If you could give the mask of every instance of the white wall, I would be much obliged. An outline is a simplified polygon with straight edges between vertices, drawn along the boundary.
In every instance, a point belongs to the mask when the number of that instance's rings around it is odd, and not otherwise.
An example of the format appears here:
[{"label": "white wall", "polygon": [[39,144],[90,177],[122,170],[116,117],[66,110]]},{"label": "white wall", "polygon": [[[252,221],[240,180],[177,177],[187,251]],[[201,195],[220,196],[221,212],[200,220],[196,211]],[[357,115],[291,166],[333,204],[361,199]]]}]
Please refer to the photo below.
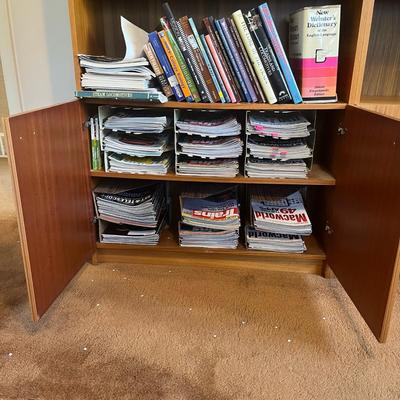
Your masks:
[{"label": "white wall", "polygon": [[10,114],[26,111],[67,101],[73,99],[74,83],[72,51],[67,0],[0,0],[0,54],[4,75]]}]

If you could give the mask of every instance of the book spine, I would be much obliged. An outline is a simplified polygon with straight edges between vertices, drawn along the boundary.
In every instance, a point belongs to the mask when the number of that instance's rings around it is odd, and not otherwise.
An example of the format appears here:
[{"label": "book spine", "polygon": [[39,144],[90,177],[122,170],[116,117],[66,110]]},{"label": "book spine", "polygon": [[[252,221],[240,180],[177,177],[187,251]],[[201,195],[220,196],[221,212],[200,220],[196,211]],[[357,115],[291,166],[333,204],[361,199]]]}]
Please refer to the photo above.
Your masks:
[{"label": "book spine", "polygon": [[181,26],[190,46],[196,61],[205,84],[207,96],[208,96],[211,102],[219,102],[220,99],[215,86],[213,82],[209,71],[206,65],[200,49],[195,37],[192,29],[189,23],[189,17],[185,16],[179,19],[179,23]]},{"label": "book spine", "polygon": [[[230,90],[234,95],[235,101],[233,101],[231,96],[229,93],[232,102],[236,102],[240,101],[237,91],[234,84],[233,77],[232,77],[225,58],[220,47],[216,37],[214,29],[209,19],[210,18],[203,18],[203,23],[209,36],[217,55],[217,57],[224,71],[224,73],[229,83]],[[227,90],[229,89],[226,86],[225,81],[224,83]],[[215,57],[214,60],[216,63]]]},{"label": "book spine", "polygon": [[181,26],[176,20],[168,3],[167,2],[162,4],[163,9],[166,15],[166,17],[176,38],[177,42],[187,64],[191,74],[195,81],[197,87],[199,91],[202,101],[207,102],[211,101],[211,98],[207,94],[208,89],[207,88],[190,46]]},{"label": "book spine", "polygon": [[235,23],[230,17],[227,21],[228,21],[228,26],[231,32],[232,36],[243,62],[256,95],[259,102],[265,102],[267,101],[264,95],[261,87],[256,76],[253,68],[249,59],[245,48],[238,32]]},{"label": "book spine", "polygon": [[197,30],[197,28],[193,18],[189,18],[189,23],[201,53],[214,85],[218,96],[219,100],[224,103],[225,99],[219,82],[212,65],[203,43]]},{"label": "book spine", "polygon": [[219,20],[215,20],[214,23],[222,43],[223,48],[224,48],[227,55],[227,59],[231,64],[233,71],[233,75],[236,79],[238,87],[240,88],[243,94],[242,97],[246,102],[253,102],[250,95],[244,82],[239,69],[233,56],[230,48],[227,42]]},{"label": "book spine", "polygon": [[231,101],[229,96],[226,90],[224,83],[210,51],[209,47],[206,41],[205,36],[204,34],[201,34],[200,37],[201,42],[206,53],[213,70],[219,86],[221,90],[223,96],[221,100],[228,103]]},{"label": "book spine", "polygon": [[331,5],[333,6],[315,7],[310,7],[299,11],[290,15],[289,34],[289,59],[301,91],[302,96],[304,101],[333,101],[337,101],[336,89],[337,81],[338,58],[340,25],[340,5]]},{"label": "book spine", "polygon": [[97,164],[96,151],[96,142],[95,129],[94,118],[91,117],[90,120],[90,128],[91,146],[92,166],[92,170],[97,170],[98,168]]},{"label": "book spine", "polygon": [[231,55],[235,64],[237,65],[238,73],[241,77],[241,83],[246,96],[249,102],[256,102],[257,98],[256,94],[251,84],[250,80],[238,51],[238,50],[233,39],[226,20],[225,17],[218,21],[222,30],[222,34],[225,38],[227,45],[230,49]]},{"label": "book spine", "polygon": [[225,48],[223,44],[222,39],[216,26],[214,18],[211,16],[209,18],[212,28],[213,28],[215,37],[222,52],[225,61],[229,71],[230,75],[232,78],[232,87],[239,102],[246,98],[245,97],[243,91],[237,78]]},{"label": "book spine", "polygon": [[200,95],[197,88],[192,76],[186,63],[184,57],[176,40],[173,33],[170,28],[170,26],[166,18],[162,17],[160,20],[162,28],[166,33],[168,40],[171,45],[172,50],[177,60],[190,91],[194,101],[199,103],[201,100]]},{"label": "book spine", "polygon": [[90,98],[113,99],[127,99],[139,102],[159,102],[163,103],[167,101],[167,98],[163,94],[159,93],[140,92],[136,91],[120,91],[98,90],[80,90],[75,92],[75,96],[79,98]]},{"label": "book spine", "polygon": [[144,47],[144,51],[152,68],[161,86],[162,90],[166,97],[169,97],[173,95],[172,89],[168,82],[168,81],[159,62],[151,45],[151,43],[147,43]]},{"label": "book spine", "polygon": [[234,21],[240,36],[246,49],[247,53],[252,64],[260,84],[267,99],[270,104],[273,104],[277,102],[277,100],[269,80],[255,46],[253,42],[242,13],[241,10],[238,10],[231,15]]},{"label": "book spine", "polygon": [[293,102],[296,104],[302,102],[302,98],[297,84],[290,66],[285,52],[283,47],[273,19],[267,3],[263,3],[258,7],[263,24],[269,38],[272,46],[274,50],[279,63],[283,74],[292,96]]},{"label": "book spine", "polygon": [[158,36],[157,32],[151,32],[149,35],[149,40],[158,58],[163,69],[177,101],[184,101],[185,97],[180,86],[175,74],[173,70],[163,49],[162,45]]},{"label": "book spine", "polygon": [[286,103],[291,102],[292,99],[288,88],[267,36],[262,26],[262,23],[260,17],[255,9],[251,9],[244,17],[256,48],[272,86],[276,97],[279,103]]},{"label": "book spine", "polygon": [[157,33],[159,37],[166,54],[174,71],[180,86],[185,97],[188,102],[193,102],[193,98],[191,92],[175,55],[172,48],[171,44],[168,39],[167,35],[165,31],[161,31]]},{"label": "book spine", "polygon": [[216,49],[210,35],[209,34],[205,36],[205,39],[207,43],[214,60],[219,71],[224,84],[230,99],[232,103],[236,103],[238,101],[237,100],[233,91],[230,83],[223,67]]},{"label": "book spine", "polygon": [[100,144],[100,128],[99,119],[97,116],[95,119],[95,137],[96,141],[95,146],[96,157],[95,155],[96,160],[97,170],[101,170],[102,168],[102,162]]}]

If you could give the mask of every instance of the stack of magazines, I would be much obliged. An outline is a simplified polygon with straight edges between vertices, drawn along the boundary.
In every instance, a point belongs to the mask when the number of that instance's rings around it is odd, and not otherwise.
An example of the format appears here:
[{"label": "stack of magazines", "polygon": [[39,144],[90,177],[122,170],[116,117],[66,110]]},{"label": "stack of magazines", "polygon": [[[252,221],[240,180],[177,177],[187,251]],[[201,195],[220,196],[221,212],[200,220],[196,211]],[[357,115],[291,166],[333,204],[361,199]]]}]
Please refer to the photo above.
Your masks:
[{"label": "stack of magazines", "polygon": [[255,188],[251,188],[250,193],[251,225],[246,226],[246,236],[247,246],[252,249],[282,252],[291,252],[300,253],[306,250],[302,236],[310,235],[312,231],[311,223],[305,209],[301,193],[297,191],[290,193],[277,190],[268,193],[265,189]]},{"label": "stack of magazines", "polygon": [[100,221],[100,241],[107,243],[117,243],[146,244],[153,245],[158,243],[160,232],[166,221],[166,209],[165,188],[163,183],[149,183],[126,181],[109,181],[102,183],[95,188],[93,193],[94,197],[97,217]]},{"label": "stack of magazines", "polygon": [[180,246],[215,248],[229,248],[234,249],[238,246],[240,221],[237,187],[214,186],[194,190],[191,192],[182,193],[180,197],[181,211],[181,221],[179,225]]},{"label": "stack of magazines", "polygon": [[79,54],[79,59],[80,65],[84,71],[81,77],[81,85],[84,90],[76,92],[77,97],[125,98],[129,98],[138,101],[154,101],[163,102],[167,101],[167,97],[157,88],[153,87],[153,81],[156,75],[152,70],[148,68],[149,62],[143,56],[143,48],[147,41],[147,33],[127,20],[121,17],[121,27],[125,42],[126,48],[126,53],[124,58],[113,58],[102,56],[98,56],[83,54]]},{"label": "stack of magazines", "polygon": [[106,157],[106,170],[113,172],[123,172],[143,174],[166,174],[173,159],[173,141],[171,127],[171,118],[156,112],[150,110],[116,109],[116,112],[109,116],[104,122],[103,126],[104,130],[103,147]]},{"label": "stack of magazines", "polygon": [[312,130],[310,127],[311,123],[299,112],[252,112],[248,114],[246,133],[247,142],[245,168],[245,174],[250,177],[269,178],[305,178],[309,170],[306,160],[312,159],[312,147],[310,137]]},{"label": "stack of magazines", "polygon": [[177,157],[176,166],[176,174],[204,176],[212,176],[233,177],[237,175],[239,171],[239,158],[242,154],[243,143],[240,137],[241,126],[235,116],[224,113],[208,112],[188,112],[181,117],[176,123],[176,153]]}]

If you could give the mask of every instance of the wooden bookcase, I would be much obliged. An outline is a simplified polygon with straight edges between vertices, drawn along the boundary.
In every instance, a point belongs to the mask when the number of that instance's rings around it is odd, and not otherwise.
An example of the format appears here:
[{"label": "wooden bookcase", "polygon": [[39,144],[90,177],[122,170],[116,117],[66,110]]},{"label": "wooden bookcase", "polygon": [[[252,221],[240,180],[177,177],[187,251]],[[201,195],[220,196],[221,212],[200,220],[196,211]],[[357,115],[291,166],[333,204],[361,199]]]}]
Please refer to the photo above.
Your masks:
[{"label": "wooden bookcase", "polygon": [[[392,64],[373,58],[380,50],[380,17],[388,5],[395,5],[398,14],[397,1],[374,0],[342,0],[342,13],[338,89],[339,102],[327,104],[272,105],[264,104],[194,104],[171,102],[164,104],[142,104],[125,101],[78,100],[9,118],[7,127],[10,156],[18,208],[19,224],[29,295],[34,319],[40,318],[85,262],[120,262],[208,267],[249,268],[323,274],[330,266],[378,340],[386,340],[399,269],[400,203],[400,121],[367,110],[362,105],[366,95],[398,96],[399,78],[394,83],[398,89],[390,93],[391,85],[371,87],[369,80],[380,71],[383,80]],[[228,109],[243,115],[246,110],[317,110],[317,138],[314,166],[308,179],[253,179],[240,176],[230,179],[178,176],[171,172],[165,176],[117,174],[89,170],[89,136],[84,123],[100,104],[124,105],[165,109],[183,108]],[[307,205],[315,233],[307,241],[308,250],[302,254],[287,254],[247,250],[242,246],[235,250],[181,248],[178,244],[174,225],[164,231],[157,247],[97,243],[91,191],[99,179],[154,179],[168,181],[174,194],[187,182],[227,182],[240,184],[287,185],[307,186]],[[161,13],[161,1],[111,0],[69,0],[77,88],[80,88],[80,69],[77,59],[78,53],[122,55],[123,45],[119,27],[120,14],[149,31],[156,28]],[[203,16],[226,16],[239,8],[246,10],[259,4],[254,0],[225,1],[221,0],[194,1],[170,0],[171,5],[177,16],[191,15],[199,22]],[[290,12],[304,6],[330,4],[332,0],[268,0],[284,44],[287,39],[287,18]],[[384,45],[398,51],[397,38],[387,36]]]}]

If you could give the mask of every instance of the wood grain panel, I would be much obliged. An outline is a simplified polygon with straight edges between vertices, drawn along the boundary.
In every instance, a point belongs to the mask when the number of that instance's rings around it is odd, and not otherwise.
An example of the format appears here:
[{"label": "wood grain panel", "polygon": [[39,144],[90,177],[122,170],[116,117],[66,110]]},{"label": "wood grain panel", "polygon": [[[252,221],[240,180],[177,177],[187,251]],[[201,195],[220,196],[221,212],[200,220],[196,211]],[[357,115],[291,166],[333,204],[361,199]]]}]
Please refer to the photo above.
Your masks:
[{"label": "wood grain panel", "polygon": [[250,178],[240,175],[232,178],[222,177],[191,176],[185,175],[178,175],[173,172],[163,175],[136,174],[99,171],[91,171],[91,176],[93,177],[132,179],[169,181],[192,182],[209,182],[242,184],[240,183],[252,184],[250,183],[259,184],[286,185],[335,185],[335,178],[318,164],[314,164],[308,178],[300,179],[296,179],[290,178],[286,179]]},{"label": "wood grain panel", "polygon": [[81,87],[81,80],[80,82],[81,70],[77,55],[83,53],[83,54],[104,55],[105,51],[104,37],[103,20],[102,8],[100,2],[96,0],[69,0],[69,8],[71,32],[71,36],[73,48],[73,53],[76,87],[78,91]]},{"label": "wood grain panel", "polygon": [[393,96],[400,97],[400,48],[399,44],[400,32],[400,2],[397,0],[375,0],[375,5],[370,40],[368,50],[368,54],[362,93],[363,96]]},{"label": "wood grain panel", "polygon": [[87,155],[87,134],[82,131],[83,114],[81,105],[77,100],[65,104],[11,117],[8,124],[8,138],[10,157],[18,207],[18,216],[28,289],[34,320],[40,318],[85,262],[89,260],[94,251],[95,243],[94,229],[91,220],[93,213],[90,194],[89,163]]},{"label": "wood grain panel", "polygon": [[158,247],[139,245],[113,244],[97,243],[96,261],[101,262],[123,262],[155,265],[212,267],[261,269],[272,271],[284,271],[321,274],[323,263],[326,257],[324,253],[313,236],[305,238],[307,251],[301,254],[295,254],[250,250],[241,245],[236,249],[216,249],[202,248],[180,247],[174,229],[167,228],[162,233]]},{"label": "wood grain panel", "polygon": [[346,109],[347,102],[323,103],[280,104],[254,103],[189,103],[185,102],[169,101],[165,103],[153,103],[149,102],[145,103],[140,103],[128,100],[118,99],[83,99],[84,102],[88,104],[123,106],[151,108],[185,109],[223,110],[247,110],[251,111],[258,110],[276,110],[280,111],[291,110],[329,110]]},{"label": "wood grain panel", "polygon": [[395,263],[400,234],[400,122],[356,107],[348,107],[343,124],[348,133],[336,137],[330,148],[334,155],[330,167],[336,178],[336,187],[327,190],[326,203],[322,202],[321,207],[327,205],[327,227],[323,236],[327,255],[327,261],[376,337],[381,341],[385,341],[396,288],[392,281],[398,276],[399,265]]}]

